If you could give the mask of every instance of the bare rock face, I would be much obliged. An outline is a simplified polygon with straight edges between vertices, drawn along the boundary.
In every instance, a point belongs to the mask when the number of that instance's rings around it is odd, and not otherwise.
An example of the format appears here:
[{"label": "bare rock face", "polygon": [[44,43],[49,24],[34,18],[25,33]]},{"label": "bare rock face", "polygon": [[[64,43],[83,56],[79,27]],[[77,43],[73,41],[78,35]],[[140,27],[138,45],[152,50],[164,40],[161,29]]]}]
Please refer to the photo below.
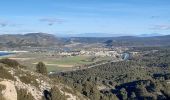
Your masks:
[{"label": "bare rock face", "polygon": [[9,81],[1,81],[0,84],[5,86],[6,87],[5,90],[2,91],[2,93],[3,97],[7,100],[17,100],[17,93],[14,83],[13,83]]}]

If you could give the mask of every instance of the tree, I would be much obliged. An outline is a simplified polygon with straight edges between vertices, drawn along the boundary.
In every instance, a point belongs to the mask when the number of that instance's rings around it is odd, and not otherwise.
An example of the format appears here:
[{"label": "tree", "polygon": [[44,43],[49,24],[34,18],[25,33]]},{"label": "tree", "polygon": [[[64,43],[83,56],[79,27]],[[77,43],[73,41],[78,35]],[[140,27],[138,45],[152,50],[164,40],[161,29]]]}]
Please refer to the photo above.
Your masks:
[{"label": "tree", "polygon": [[128,96],[127,98],[127,92],[125,88],[121,88],[120,91],[121,99],[123,100],[127,100]]},{"label": "tree", "polygon": [[83,83],[83,89],[82,90],[84,95],[88,97],[92,100],[99,100],[100,98],[100,93],[97,88],[96,86],[97,85],[90,82],[87,81],[87,83],[86,81],[84,85]]},{"label": "tree", "polygon": [[43,62],[39,62],[36,66],[36,72],[40,73],[44,75],[47,75],[48,74],[47,69],[44,63]]}]

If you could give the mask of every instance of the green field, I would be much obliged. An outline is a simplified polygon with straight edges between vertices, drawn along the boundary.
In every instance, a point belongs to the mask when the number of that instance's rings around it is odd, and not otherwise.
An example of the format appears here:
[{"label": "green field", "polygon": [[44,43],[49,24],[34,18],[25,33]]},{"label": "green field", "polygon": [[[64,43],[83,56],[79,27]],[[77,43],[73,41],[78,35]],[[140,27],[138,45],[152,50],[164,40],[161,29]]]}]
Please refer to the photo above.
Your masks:
[{"label": "green field", "polygon": [[17,60],[18,62],[25,66],[28,66],[29,69],[34,70],[35,70],[35,67],[38,62],[44,62],[47,67],[47,68],[49,72],[52,71],[65,71],[74,69],[75,65],[76,66],[94,63],[94,62],[106,59],[108,59],[108,57],[101,57],[85,56],[71,56],[65,57],[57,56],[55,57],[51,56],[47,56],[47,54],[45,53],[31,53],[27,52],[29,53],[17,53],[16,55],[8,56],[10,57],[6,56],[4,56],[8,58]]},{"label": "green field", "polygon": [[83,56],[73,56],[75,57],[70,57],[62,58],[56,61],[50,62],[47,63],[52,64],[61,64],[62,66],[62,64],[66,65],[70,65],[81,64],[88,64],[93,62],[89,60],[90,58],[91,57]]},{"label": "green field", "polygon": [[74,66],[79,65],[89,64],[93,63],[97,61],[105,60],[109,60],[112,58],[108,57],[97,57],[93,62],[92,58],[94,57],[86,56],[75,56],[73,57],[67,57],[59,59],[55,61],[53,61],[45,62],[48,70],[49,72],[52,71],[63,71],[72,70]]},{"label": "green field", "polygon": [[72,70],[72,68],[76,65],[80,65],[93,63],[93,61],[88,60],[92,57],[84,56],[75,56],[73,57],[67,57],[59,59],[55,61],[45,61],[47,68],[49,72],[52,71],[63,71]]},{"label": "green field", "polygon": [[[49,60],[45,60],[43,61],[45,64],[47,68],[48,72],[55,71],[57,72],[62,71],[67,71],[72,70],[75,65],[80,65],[93,63],[90,59],[92,58],[88,56],[75,56],[73,57],[66,57],[58,59]],[[34,64],[36,64],[35,62]]]}]

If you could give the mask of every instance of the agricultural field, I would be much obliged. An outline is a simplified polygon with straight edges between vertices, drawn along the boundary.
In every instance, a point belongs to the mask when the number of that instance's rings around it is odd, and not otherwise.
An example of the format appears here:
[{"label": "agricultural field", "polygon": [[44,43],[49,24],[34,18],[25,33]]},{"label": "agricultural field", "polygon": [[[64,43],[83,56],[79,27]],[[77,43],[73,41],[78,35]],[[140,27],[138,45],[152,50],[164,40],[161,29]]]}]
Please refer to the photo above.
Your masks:
[{"label": "agricultural field", "polygon": [[[59,59],[51,60],[45,60],[43,61],[47,67],[47,68],[49,72],[52,71],[65,71],[72,70],[75,66],[80,65],[93,63],[93,61],[88,60],[92,57],[84,56],[75,56],[73,57],[64,57]],[[36,64],[35,62],[34,64]]]},{"label": "agricultural field", "polygon": [[[104,60],[108,60],[112,58],[106,57],[102,57],[86,56],[71,56],[63,57],[56,55],[58,54],[44,53],[36,53],[28,52],[26,53],[18,53],[6,56],[0,57],[3,58],[7,58],[16,60],[20,63],[25,66],[28,66],[28,69],[35,70],[35,67],[37,63],[41,61],[44,62],[48,70],[48,72],[54,71],[56,72],[65,71],[69,71],[75,69],[75,66],[79,66],[93,63],[99,61]],[[54,56],[51,56],[52,55]]]}]

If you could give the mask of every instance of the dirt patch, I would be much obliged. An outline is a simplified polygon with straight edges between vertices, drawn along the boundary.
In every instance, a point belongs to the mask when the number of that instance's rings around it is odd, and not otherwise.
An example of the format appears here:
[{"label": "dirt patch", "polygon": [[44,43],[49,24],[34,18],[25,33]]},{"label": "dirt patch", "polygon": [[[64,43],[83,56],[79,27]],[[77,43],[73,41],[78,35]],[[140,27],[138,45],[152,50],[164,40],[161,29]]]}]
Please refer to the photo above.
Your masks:
[{"label": "dirt patch", "polygon": [[[69,64],[71,65],[67,64],[54,64],[46,63],[44,64],[48,66],[52,66],[65,67],[73,67],[74,65]],[[38,63],[33,63],[35,65]]]},{"label": "dirt patch", "polygon": [[61,67],[73,67],[73,65],[60,64],[45,64],[48,65],[55,65]]},{"label": "dirt patch", "polygon": [[20,58],[10,57],[12,58],[8,58],[11,59],[16,60],[25,61],[30,60],[35,58]]}]

